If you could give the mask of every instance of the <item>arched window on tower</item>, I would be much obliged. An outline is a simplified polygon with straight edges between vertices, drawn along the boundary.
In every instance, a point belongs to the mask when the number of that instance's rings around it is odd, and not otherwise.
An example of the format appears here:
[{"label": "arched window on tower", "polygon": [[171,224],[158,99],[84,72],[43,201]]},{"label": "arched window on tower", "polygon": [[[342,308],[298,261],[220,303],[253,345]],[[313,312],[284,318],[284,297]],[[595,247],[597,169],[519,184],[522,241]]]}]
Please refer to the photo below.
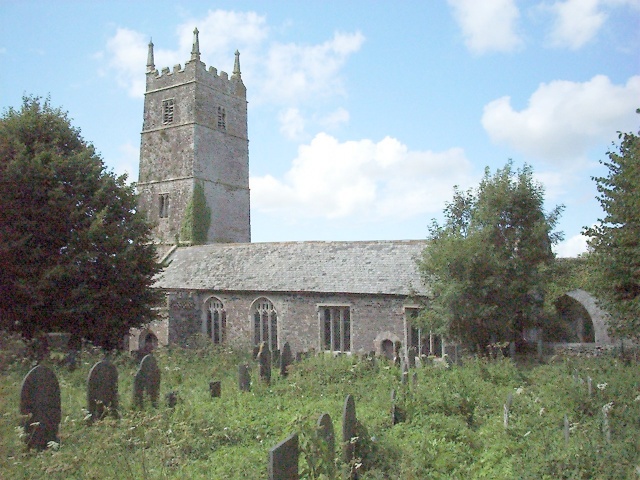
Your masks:
[{"label": "arched window on tower", "polygon": [[214,297],[208,299],[205,305],[205,315],[203,321],[203,333],[216,344],[223,344],[226,339],[226,313],[222,302],[218,299]]},{"label": "arched window on tower", "polygon": [[254,304],[252,313],[252,317],[254,333],[254,345],[260,345],[262,341],[266,343],[272,351],[277,350],[278,346],[277,333],[277,313],[271,301],[265,298],[259,298]]}]

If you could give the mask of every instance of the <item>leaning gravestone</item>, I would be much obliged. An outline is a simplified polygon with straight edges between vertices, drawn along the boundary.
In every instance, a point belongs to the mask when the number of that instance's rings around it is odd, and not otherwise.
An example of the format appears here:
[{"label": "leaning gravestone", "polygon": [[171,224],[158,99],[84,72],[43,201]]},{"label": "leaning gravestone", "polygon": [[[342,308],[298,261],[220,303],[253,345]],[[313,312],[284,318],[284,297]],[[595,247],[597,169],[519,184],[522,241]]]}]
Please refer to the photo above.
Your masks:
[{"label": "leaning gravestone", "polygon": [[238,367],[238,381],[240,391],[246,391],[246,392],[250,391],[250,377],[249,368],[247,364],[240,364]]},{"label": "leaning gravestone", "polygon": [[352,443],[352,439],[356,437],[356,421],[357,423],[355,404],[353,397],[349,394],[346,398],[343,410],[342,428],[343,454],[343,459],[345,463],[349,464],[353,459],[355,452],[355,443]]},{"label": "leaning gravestone", "polygon": [[298,465],[299,458],[298,441],[298,433],[292,435],[272,448],[269,452],[269,480],[296,480],[299,478]]},{"label": "leaning gravestone", "polygon": [[142,360],[134,378],[134,406],[142,408],[144,404],[144,397],[148,396],[153,406],[157,408],[157,405],[160,389],[161,374],[156,361],[152,354],[147,354]]},{"label": "leaning gravestone", "polygon": [[280,356],[280,375],[284,377],[288,376],[288,368],[292,363],[293,359],[291,349],[289,343],[285,342],[282,349]]},{"label": "leaning gravestone", "polygon": [[116,417],[118,406],[118,373],[116,368],[106,357],[105,359],[93,365],[89,373],[87,381],[87,408],[91,416],[90,422],[101,419],[110,412]]},{"label": "leaning gravestone", "polygon": [[24,420],[23,425],[26,436],[26,442],[29,448],[45,449],[49,442],[59,442],[58,435],[58,430],[61,419],[61,403],[59,383],[55,374],[50,368],[39,365],[28,372],[22,383],[20,401],[20,414],[29,416]]}]

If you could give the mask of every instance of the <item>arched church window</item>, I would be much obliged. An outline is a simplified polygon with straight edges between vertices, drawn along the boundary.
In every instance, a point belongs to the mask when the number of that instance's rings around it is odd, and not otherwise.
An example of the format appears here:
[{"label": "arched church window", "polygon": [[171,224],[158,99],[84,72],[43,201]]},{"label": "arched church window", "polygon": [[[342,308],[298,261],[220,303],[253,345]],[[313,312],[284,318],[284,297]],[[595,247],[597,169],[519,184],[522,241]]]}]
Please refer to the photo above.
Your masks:
[{"label": "arched church window", "polygon": [[212,297],[205,303],[205,313],[203,331],[215,344],[221,344],[225,342],[226,338],[226,312],[222,303],[219,299]]},{"label": "arched church window", "polygon": [[261,298],[254,303],[252,315],[254,331],[254,345],[260,345],[262,341],[267,344],[272,351],[277,350],[278,346],[277,335],[277,313],[271,301],[265,298]]}]

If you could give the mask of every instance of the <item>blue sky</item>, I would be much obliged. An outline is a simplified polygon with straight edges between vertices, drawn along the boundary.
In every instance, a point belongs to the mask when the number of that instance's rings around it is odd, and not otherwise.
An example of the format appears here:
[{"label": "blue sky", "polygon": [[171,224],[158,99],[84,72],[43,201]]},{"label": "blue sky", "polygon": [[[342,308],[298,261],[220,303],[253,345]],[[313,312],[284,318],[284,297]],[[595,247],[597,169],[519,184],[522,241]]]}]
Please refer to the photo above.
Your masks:
[{"label": "blue sky", "polygon": [[563,203],[566,207],[558,228],[565,233],[565,242],[556,248],[560,256],[576,255],[587,248],[580,230],[602,218],[593,177],[607,174],[600,163],[620,130],[638,132],[640,93],[640,0],[516,1],[512,0],[388,1],[156,1],[150,2],[0,1],[0,108],[19,107],[23,93],[51,97],[52,104],[66,110],[86,139],[95,145],[109,168],[137,180],[147,44],[153,38],[157,69],[188,61],[194,27],[198,27],[203,62],[231,73],[236,48],[241,52],[242,77],[248,90],[253,241],[425,239],[432,218],[440,219],[444,203],[452,198],[454,184],[464,189],[477,185],[487,166],[495,171],[512,158],[516,167],[528,162],[546,189],[547,209]]}]

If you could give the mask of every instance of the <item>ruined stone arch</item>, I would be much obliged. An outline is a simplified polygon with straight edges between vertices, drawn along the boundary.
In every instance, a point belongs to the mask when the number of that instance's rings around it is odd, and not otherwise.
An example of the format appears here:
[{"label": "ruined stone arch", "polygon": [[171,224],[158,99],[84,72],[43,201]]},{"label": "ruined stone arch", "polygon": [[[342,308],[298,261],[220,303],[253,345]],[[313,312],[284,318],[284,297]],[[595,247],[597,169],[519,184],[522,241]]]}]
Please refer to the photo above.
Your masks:
[{"label": "ruined stone arch", "polygon": [[396,342],[401,342],[401,338],[397,335],[389,331],[385,331],[378,334],[374,340],[374,344],[375,350],[377,355],[385,356],[390,359],[392,359],[394,354],[393,349]]},{"label": "ruined stone arch", "polygon": [[[608,334],[607,327],[607,316],[606,312],[599,308],[596,299],[586,291],[579,289],[571,291],[560,297],[555,302],[558,309],[573,307],[586,314],[584,320],[591,323],[584,326],[588,334],[584,336],[586,342],[594,342],[597,344],[611,344],[611,340]],[[581,321],[579,318],[574,321]]]}]

